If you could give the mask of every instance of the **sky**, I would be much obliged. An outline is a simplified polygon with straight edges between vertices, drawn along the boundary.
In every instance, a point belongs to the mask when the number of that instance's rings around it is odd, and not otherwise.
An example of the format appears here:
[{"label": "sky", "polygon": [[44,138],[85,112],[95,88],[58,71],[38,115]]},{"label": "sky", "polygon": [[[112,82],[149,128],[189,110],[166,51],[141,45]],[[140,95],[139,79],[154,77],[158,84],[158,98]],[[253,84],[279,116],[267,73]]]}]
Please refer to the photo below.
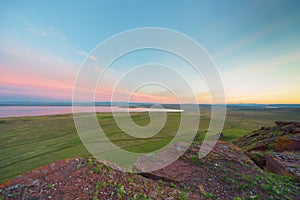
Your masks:
[{"label": "sky", "polygon": [[[128,0],[122,1],[73,1],[69,0],[61,1],[32,1],[0,0],[0,101],[71,101],[76,76],[80,68],[86,60],[97,61],[97,57],[89,54],[100,43],[114,35],[127,30],[145,27],[157,27],[171,29],[182,33],[192,38],[202,46],[215,64],[222,80],[227,103],[261,103],[265,104],[280,103],[300,103],[300,1],[286,0],[259,0],[248,1],[244,0],[214,1],[161,1],[157,0],[149,1]],[[210,103],[212,96],[205,82],[205,78],[194,72],[192,66],[171,53],[150,49],[133,52],[113,62],[102,81],[95,90],[96,101],[110,101],[110,94],[115,91],[114,101],[125,101],[128,96],[130,84],[124,84],[116,90],[115,85],[120,79],[137,66],[149,63],[159,63],[170,66],[179,72],[192,87],[198,103]],[[137,87],[135,91],[129,95],[130,101],[174,103],[177,95],[181,96],[184,102],[190,102],[190,95],[185,93],[181,83],[176,83],[171,91],[166,87],[159,85],[148,85]],[[157,76],[162,76],[171,81],[177,82],[170,76],[157,70]],[[150,75],[146,73],[133,78],[139,80],[146,79]]]}]

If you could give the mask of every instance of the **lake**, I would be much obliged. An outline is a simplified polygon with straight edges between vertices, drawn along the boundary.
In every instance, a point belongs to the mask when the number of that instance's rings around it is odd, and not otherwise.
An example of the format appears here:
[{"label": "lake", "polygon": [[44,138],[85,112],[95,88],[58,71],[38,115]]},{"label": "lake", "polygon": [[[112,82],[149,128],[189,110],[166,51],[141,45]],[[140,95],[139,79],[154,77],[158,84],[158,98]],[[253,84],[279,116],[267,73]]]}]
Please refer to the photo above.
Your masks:
[{"label": "lake", "polygon": [[[0,106],[0,118],[13,117],[34,116],[52,115],[61,114],[67,114],[72,113],[72,106]],[[96,113],[97,112],[111,112],[113,108],[114,112],[127,112],[128,110],[131,112],[182,112],[182,110],[174,109],[149,108],[129,108],[113,106],[95,106]],[[87,108],[86,106],[81,106],[76,109],[80,112],[86,112]]]}]

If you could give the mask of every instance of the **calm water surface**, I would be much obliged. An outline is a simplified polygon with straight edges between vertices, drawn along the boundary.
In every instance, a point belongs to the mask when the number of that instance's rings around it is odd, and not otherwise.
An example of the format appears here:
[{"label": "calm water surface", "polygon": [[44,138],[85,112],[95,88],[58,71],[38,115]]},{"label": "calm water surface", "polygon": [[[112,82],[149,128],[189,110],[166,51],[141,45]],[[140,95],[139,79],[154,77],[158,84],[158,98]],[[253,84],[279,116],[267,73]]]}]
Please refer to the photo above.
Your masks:
[{"label": "calm water surface", "polygon": [[[12,117],[33,116],[53,115],[58,114],[65,114],[72,113],[72,107],[70,106],[0,106],[0,118]],[[148,108],[124,108],[120,107],[100,106],[96,106],[95,108],[96,112],[111,112],[113,107],[114,112],[127,112],[128,110],[131,112],[143,112],[147,111],[152,112],[150,111],[165,112],[181,112],[181,110],[170,109]],[[85,112],[88,110],[87,107],[83,106],[78,108],[79,112]]]}]

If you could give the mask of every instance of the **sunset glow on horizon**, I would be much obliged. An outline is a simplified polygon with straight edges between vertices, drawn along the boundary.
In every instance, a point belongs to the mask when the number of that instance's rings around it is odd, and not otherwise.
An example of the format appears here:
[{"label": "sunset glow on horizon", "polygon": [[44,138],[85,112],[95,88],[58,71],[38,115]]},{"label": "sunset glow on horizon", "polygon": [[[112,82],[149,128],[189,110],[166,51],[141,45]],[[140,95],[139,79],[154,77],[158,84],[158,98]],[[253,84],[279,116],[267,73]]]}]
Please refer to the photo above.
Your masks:
[{"label": "sunset glow on horizon", "polygon": [[[88,3],[67,1],[63,2],[57,1],[0,1],[0,102],[31,101],[72,101],[73,85],[79,69],[85,59],[97,61],[97,57],[88,54],[100,43],[112,36],[126,30],[141,27],[161,27],[175,30],[184,33],[202,45],[216,65],[223,82],[226,99],[226,103],[293,104],[300,104],[300,1],[233,1],[221,2],[199,1],[189,1],[185,3],[178,1],[123,1],[89,1]],[[105,85],[99,84],[95,92],[95,101],[111,101],[110,93],[115,89],[110,83],[116,81],[133,68],[144,63],[161,63],[172,67],[182,74],[192,85],[198,103],[211,103],[211,95],[205,83],[205,78],[195,74],[189,65],[173,55],[163,52],[147,50],[130,54],[121,58],[111,65],[104,79]],[[150,86],[138,89],[131,97],[130,101],[135,102],[178,103],[175,96],[164,88]],[[125,85],[116,91],[118,95],[114,101],[124,101],[123,94],[128,92]],[[184,95],[183,89],[179,83],[177,93]],[[190,103],[191,96],[185,96],[184,103]]]}]

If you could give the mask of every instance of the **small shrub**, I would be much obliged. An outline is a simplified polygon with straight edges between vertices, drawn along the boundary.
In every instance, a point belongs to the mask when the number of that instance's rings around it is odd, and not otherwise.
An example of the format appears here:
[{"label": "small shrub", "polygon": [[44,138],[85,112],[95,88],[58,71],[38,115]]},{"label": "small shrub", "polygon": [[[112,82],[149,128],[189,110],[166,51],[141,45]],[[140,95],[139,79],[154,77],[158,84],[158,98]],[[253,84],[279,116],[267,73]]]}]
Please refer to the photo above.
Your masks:
[{"label": "small shrub", "polygon": [[105,186],[106,186],[106,182],[98,182],[96,186],[96,188],[97,190]]},{"label": "small shrub", "polygon": [[127,193],[123,186],[119,188],[116,190],[117,197],[119,198],[123,198],[123,196]]},{"label": "small shrub", "polygon": [[180,200],[188,200],[185,192],[183,190],[180,194]]},{"label": "small shrub", "polygon": [[193,163],[198,166],[200,165],[200,164],[198,156],[194,155],[189,158],[193,161]]},{"label": "small shrub", "polygon": [[135,194],[133,198],[131,199],[134,200],[150,200],[150,199],[145,197],[144,194]]},{"label": "small shrub", "polygon": [[169,186],[172,188],[177,188],[177,187],[174,183],[170,183]]},{"label": "small shrub", "polygon": [[45,189],[53,189],[54,187],[54,185],[50,184],[49,184],[45,186]]},{"label": "small shrub", "polygon": [[97,165],[97,166],[93,168],[93,172],[95,173],[99,173],[101,170],[102,166],[101,165]]},{"label": "small shrub", "polygon": [[94,163],[92,158],[88,158],[88,165],[90,168],[93,164]]},{"label": "small shrub", "polygon": [[207,192],[205,193],[204,194],[205,197],[214,199],[215,197],[215,195],[211,193]]},{"label": "small shrub", "polygon": [[126,179],[128,183],[131,183],[133,180],[131,178],[127,177]]}]

